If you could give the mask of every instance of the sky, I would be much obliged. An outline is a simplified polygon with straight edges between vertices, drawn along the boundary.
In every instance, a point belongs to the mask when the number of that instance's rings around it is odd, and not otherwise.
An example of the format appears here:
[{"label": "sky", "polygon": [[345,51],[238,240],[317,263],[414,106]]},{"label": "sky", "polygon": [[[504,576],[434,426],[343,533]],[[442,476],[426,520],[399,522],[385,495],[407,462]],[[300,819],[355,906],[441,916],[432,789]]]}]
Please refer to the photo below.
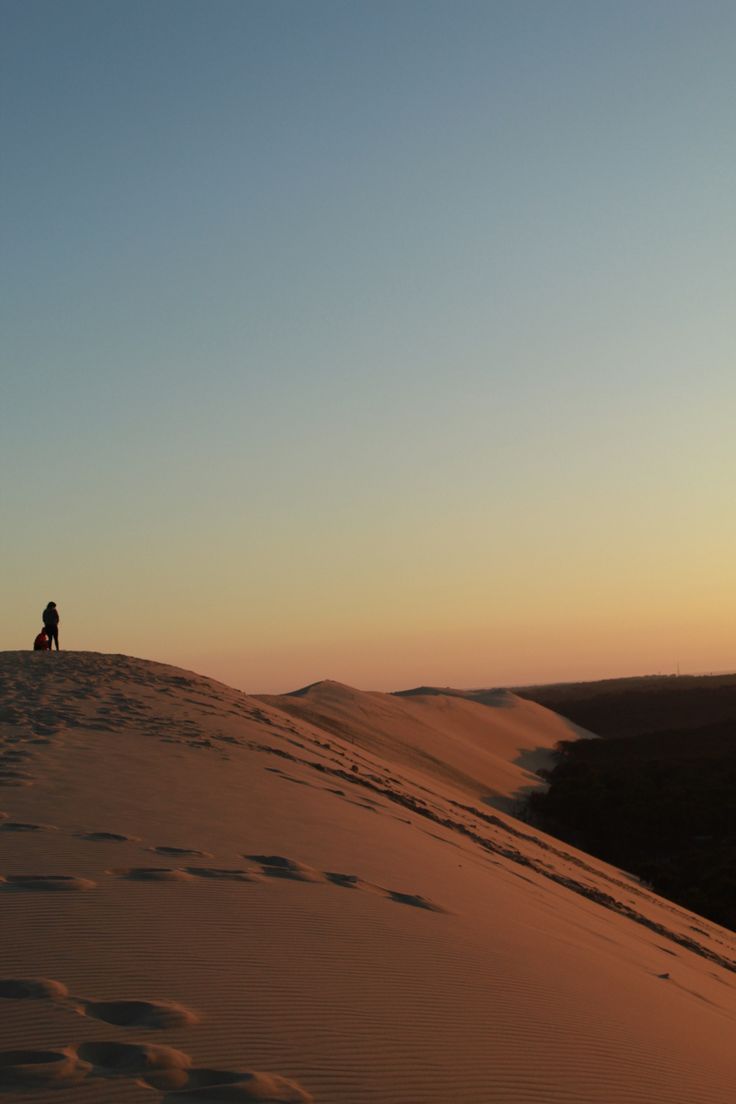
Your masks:
[{"label": "sky", "polygon": [[736,4],[714,0],[445,0],[0,0],[0,469],[1,649],[30,648],[47,600],[59,604],[61,647],[132,654],[184,666],[254,692],[283,692],[326,677],[383,691],[420,684],[488,686],[662,672],[736,669],[736,583],[734,295],[736,288]]}]

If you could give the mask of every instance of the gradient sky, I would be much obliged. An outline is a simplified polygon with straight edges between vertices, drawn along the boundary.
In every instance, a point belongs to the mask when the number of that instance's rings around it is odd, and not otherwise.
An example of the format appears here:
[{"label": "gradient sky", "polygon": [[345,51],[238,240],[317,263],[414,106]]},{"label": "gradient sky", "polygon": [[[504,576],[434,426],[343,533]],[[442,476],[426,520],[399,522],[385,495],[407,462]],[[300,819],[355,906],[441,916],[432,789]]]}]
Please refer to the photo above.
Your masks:
[{"label": "gradient sky", "polygon": [[0,5],[0,329],[1,648],[29,648],[49,598],[60,605],[62,646],[136,654],[186,666],[255,692],[288,690],[326,676],[376,690],[418,684],[491,685],[662,671],[736,668],[736,590],[734,295],[736,288],[736,5],[732,2],[336,0],[1,0]]}]

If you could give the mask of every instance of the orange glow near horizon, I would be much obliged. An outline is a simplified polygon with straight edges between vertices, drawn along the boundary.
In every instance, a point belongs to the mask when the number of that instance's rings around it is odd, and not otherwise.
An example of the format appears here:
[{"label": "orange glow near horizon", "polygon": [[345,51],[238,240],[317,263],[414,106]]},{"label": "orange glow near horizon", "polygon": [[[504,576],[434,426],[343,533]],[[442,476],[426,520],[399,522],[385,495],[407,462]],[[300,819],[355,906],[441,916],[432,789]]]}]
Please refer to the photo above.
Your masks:
[{"label": "orange glow near horizon", "polygon": [[[33,5],[12,4],[6,79],[19,93],[4,151],[8,177],[2,439],[3,601],[0,648],[30,647],[49,599],[60,605],[62,647],[129,653],[179,664],[256,691],[284,691],[325,677],[387,690],[418,683],[494,685],[680,670],[718,670],[736,666],[736,548],[733,330],[734,6],[715,4],[705,20],[694,5],[669,5],[666,23],[638,5],[546,5],[470,4],[460,20],[450,4],[408,5],[290,5],[286,23],[280,5],[131,5],[113,38],[104,16],[46,3],[40,24]],[[695,94],[683,73],[702,73]],[[135,89],[118,74],[136,70]]]}]

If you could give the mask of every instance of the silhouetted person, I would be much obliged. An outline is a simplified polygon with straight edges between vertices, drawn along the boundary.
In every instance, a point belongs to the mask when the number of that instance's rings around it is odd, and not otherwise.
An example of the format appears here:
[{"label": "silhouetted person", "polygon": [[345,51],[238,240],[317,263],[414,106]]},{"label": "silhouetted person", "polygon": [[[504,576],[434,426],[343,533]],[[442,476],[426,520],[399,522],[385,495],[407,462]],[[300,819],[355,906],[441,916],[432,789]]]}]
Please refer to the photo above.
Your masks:
[{"label": "silhouetted person", "polygon": [[49,650],[50,646],[49,639],[46,633],[45,627],[44,626],[34,640],[34,650]]},{"label": "silhouetted person", "polygon": [[55,640],[57,652],[59,649],[59,638],[58,634],[59,614],[55,602],[49,602],[42,615],[44,627],[49,640],[49,650],[52,650]]}]

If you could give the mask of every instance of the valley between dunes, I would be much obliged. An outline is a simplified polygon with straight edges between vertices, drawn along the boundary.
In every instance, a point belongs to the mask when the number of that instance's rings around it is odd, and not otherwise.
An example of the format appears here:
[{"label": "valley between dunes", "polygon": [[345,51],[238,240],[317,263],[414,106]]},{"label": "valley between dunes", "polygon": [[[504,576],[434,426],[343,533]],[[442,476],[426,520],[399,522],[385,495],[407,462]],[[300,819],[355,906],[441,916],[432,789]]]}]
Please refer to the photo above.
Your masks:
[{"label": "valley between dunes", "polygon": [[513,812],[557,741],[575,735],[572,725],[547,709],[503,691],[480,702],[426,689],[398,695],[363,692],[327,681],[289,695],[253,697],[191,672],[121,655],[4,652],[0,662],[0,1102],[106,1104],[254,1101],[403,1104],[731,1104],[736,1076],[736,936],[653,894],[637,880],[515,819]]}]

